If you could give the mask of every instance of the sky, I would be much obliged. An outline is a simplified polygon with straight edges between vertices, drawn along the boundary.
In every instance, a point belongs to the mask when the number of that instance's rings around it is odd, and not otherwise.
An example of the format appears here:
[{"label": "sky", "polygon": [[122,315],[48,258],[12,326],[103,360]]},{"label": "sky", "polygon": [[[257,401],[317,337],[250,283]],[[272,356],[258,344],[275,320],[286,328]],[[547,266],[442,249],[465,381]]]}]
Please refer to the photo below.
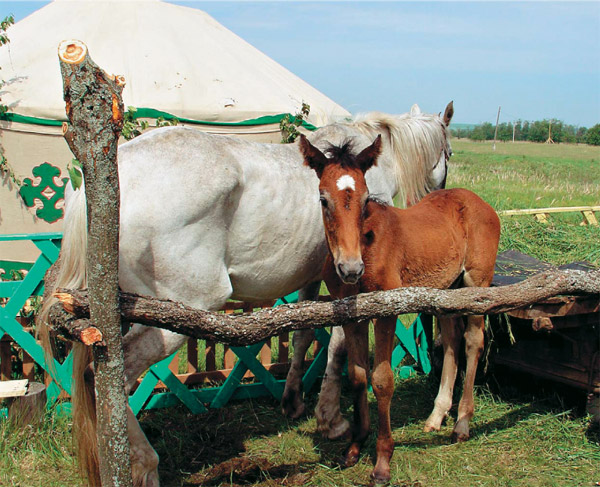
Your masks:
[{"label": "sky", "polygon": [[[500,121],[556,119],[572,125],[590,127],[600,122],[600,2],[452,2],[342,1],[320,2],[296,1],[262,2],[242,1],[169,1],[205,11],[226,27],[353,113],[377,110],[390,113],[404,113],[416,102],[424,112],[441,112],[450,100],[454,101],[455,111],[454,122],[476,124],[484,122],[494,123],[500,105]],[[12,12],[17,22],[49,2],[0,1],[0,18]]]}]

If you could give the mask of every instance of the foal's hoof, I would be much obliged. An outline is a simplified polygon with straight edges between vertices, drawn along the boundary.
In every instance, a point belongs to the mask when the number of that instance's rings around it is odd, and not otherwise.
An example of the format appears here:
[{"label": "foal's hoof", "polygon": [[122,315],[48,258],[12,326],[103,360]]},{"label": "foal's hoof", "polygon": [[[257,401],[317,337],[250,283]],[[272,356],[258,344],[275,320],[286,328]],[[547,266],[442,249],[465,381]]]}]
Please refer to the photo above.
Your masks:
[{"label": "foal's hoof", "polygon": [[385,473],[381,472],[376,473],[374,470],[371,474],[372,484],[370,485],[377,486],[381,486],[388,485],[390,481],[390,474],[389,472]]},{"label": "foal's hoof", "polygon": [[347,468],[351,467],[357,464],[359,460],[360,454],[360,449],[353,444],[347,449],[345,453],[343,458],[341,459],[340,464],[342,467]]},{"label": "foal's hoof", "polygon": [[451,442],[454,443],[461,443],[467,441],[469,438],[469,434],[465,434],[457,432],[458,431],[453,431],[451,438]]}]

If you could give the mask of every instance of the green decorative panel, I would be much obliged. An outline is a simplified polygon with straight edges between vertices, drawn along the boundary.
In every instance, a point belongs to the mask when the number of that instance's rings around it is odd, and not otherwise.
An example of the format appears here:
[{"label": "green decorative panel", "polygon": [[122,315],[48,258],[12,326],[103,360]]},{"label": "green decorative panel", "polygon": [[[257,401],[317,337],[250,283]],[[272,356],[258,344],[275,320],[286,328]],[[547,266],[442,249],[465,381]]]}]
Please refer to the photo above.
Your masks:
[{"label": "green decorative panel", "polygon": [[41,201],[43,207],[36,209],[36,216],[50,224],[62,218],[64,214],[64,210],[55,208],[57,203],[64,198],[65,187],[70,178],[65,177],[60,179],[63,184],[59,186],[55,180],[60,178],[61,173],[60,169],[46,162],[32,169],[32,174],[36,177],[42,178],[40,183],[36,186],[31,178],[25,178],[21,187],[19,193],[27,207],[34,207],[36,199]]}]

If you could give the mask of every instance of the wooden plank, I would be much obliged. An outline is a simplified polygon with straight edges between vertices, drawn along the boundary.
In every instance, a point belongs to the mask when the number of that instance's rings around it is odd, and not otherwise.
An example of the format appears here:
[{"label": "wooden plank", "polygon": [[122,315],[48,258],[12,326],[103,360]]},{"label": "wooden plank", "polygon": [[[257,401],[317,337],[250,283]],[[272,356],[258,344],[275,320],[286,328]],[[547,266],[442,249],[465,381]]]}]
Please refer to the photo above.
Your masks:
[{"label": "wooden plank", "polygon": [[543,317],[570,316],[574,315],[593,314],[600,312],[600,298],[595,296],[562,296],[549,299],[543,302],[537,303],[528,308],[509,311],[509,315],[517,318],[528,319]]},{"label": "wooden plank", "polygon": [[189,338],[187,344],[187,373],[194,373],[198,371],[198,343],[197,339]]},{"label": "wooden plank", "polygon": [[0,398],[4,398],[24,396],[26,394],[29,381],[27,378],[22,380],[8,380],[0,382]]},{"label": "wooden plank", "polygon": [[205,356],[205,371],[216,371],[216,343],[213,341],[206,341]]},{"label": "wooden plank", "polygon": [[586,225],[598,226],[598,222],[592,210],[583,210],[582,213],[584,220],[583,225],[588,224]]},{"label": "wooden plank", "polygon": [[278,351],[278,363],[289,363],[289,333],[285,333],[279,336]]},{"label": "wooden plank", "polygon": [[33,381],[35,373],[35,362],[31,356],[23,349],[23,378]]},{"label": "wooden plank", "polygon": [[0,342],[0,381],[10,381],[12,372],[11,349],[11,339],[5,340],[3,336],[3,338]]},{"label": "wooden plank", "polygon": [[515,215],[532,215],[544,213],[548,214],[553,213],[575,212],[579,212],[588,211],[593,212],[600,211],[600,206],[578,206],[574,207],[560,207],[548,208],[526,209],[519,209],[498,211],[497,213],[500,215],[512,216]]}]

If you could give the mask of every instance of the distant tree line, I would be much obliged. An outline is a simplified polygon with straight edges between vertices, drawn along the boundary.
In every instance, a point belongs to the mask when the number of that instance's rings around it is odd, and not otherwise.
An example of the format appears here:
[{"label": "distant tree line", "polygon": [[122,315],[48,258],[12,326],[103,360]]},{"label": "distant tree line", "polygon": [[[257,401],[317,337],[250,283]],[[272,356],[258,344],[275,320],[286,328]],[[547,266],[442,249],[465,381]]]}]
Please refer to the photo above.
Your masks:
[{"label": "distant tree line", "polygon": [[[566,124],[559,120],[520,121],[498,124],[497,141],[512,141],[514,132],[514,141],[546,142],[549,135],[549,126],[551,121],[551,136],[553,141],[557,143],[583,143],[593,145],[600,145],[600,124],[596,124],[591,128],[580,127]],[[460,138],[467,138],[478,141],[493,140],[495,128],[493,124],[486,122],[467,129],[463,128],[452,129],[453,136]]]}]

